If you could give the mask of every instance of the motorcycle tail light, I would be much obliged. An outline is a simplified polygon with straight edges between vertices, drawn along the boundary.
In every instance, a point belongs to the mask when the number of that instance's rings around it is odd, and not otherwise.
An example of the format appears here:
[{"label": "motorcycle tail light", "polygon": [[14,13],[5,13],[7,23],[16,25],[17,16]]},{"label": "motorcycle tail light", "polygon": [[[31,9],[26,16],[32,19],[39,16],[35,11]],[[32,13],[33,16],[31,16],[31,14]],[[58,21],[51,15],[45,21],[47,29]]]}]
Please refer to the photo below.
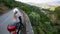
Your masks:
[{"label": "motorcycle tail light", "polygon": [[15,26],[9,26],[6,28],[10,31],[11,31],[15,30]]}]

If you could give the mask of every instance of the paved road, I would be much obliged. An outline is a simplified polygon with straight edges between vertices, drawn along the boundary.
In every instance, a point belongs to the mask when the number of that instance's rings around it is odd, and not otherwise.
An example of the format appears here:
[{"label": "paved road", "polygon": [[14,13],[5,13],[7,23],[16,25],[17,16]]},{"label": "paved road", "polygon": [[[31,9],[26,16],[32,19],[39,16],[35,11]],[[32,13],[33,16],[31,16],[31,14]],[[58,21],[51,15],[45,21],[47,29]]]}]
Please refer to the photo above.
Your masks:
[{"label": "paved road", "polygon": [[34,31],[33,31],[31,23],[28,16],[25,14],[26,18],[26,34],[34,34]]},{"label": "paved road", "polygon": [[29,19],[29,18],[25,12],[23,12],[24,16],[24,20],[25,18],[24,22],[27,22],[25,23],[26,25],[26,34],[34,34],[31,24],[30,20]]},{"label": "paved road", "polygon": [[0,34],[10,34],[7,30],[7,26],[9,23],[13,23],[13,20],[12,13],[13,15],[12,11],[12,10],[7,13],[1,16],[0,17]]}]

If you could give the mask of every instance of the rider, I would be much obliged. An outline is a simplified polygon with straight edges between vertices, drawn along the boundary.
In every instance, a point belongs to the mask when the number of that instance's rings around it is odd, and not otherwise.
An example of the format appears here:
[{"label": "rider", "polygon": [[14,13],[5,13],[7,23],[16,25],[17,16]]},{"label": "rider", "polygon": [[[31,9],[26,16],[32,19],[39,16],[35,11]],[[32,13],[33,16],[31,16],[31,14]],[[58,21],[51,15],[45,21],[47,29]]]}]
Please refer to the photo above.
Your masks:
[{"label": "rider", "polygon": [[20,27],[18,29],[18,31],[17,34],[21,28],[20,28],[22,25],[23,27],[22,20],[20,13],[16,10],[15,10],[13,15],[15,20],[15,22],[20,23]]}]

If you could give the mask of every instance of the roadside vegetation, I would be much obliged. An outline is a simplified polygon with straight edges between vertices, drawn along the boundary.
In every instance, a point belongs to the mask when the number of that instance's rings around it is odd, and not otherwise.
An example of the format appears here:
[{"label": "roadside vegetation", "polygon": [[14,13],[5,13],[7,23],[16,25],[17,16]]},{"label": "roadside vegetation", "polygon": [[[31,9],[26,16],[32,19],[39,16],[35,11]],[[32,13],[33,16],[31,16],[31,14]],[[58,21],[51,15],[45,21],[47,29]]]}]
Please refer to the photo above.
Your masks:
[{"label": "roadside vegetation", "polygon": [[0,3],[3,3],[7,8],[12,9],[16,7],[18,7],[22,10],[26,12],[27,16],[28,15],[32,25],[34,32],[34,34],[60,34],[60,22],[59,24],[60,20],[59,22],[60,18],[60,7],[57,7],[53,12],[47,9],[43,9],[45,11],[51,12],[49,14],[49,15],[52,14],[55,16],[57,16],[56,19],[57,20],[51,21],[52,18],[49,18],[52,16],[49,17],[41,11],[42,9],[41,9],[38,7],[30,5],[23,3],[12,0],[0,0]]}]

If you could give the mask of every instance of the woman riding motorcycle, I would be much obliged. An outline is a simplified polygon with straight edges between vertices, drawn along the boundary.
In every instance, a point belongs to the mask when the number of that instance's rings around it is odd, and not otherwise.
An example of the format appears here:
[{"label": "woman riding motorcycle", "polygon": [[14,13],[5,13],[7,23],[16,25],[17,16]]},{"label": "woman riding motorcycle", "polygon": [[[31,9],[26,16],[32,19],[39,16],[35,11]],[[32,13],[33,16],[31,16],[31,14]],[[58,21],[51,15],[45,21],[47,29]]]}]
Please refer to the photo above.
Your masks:
[{"label": "woman riding motorcycle", "polygon": [[13,14],[14,20],[18,26],[19,23],[21,25],[19,26],[17,34],[18,34],[20,29],[22,29],[21,26],[23,26],[22,21],[21,15],[16,9]]}]

